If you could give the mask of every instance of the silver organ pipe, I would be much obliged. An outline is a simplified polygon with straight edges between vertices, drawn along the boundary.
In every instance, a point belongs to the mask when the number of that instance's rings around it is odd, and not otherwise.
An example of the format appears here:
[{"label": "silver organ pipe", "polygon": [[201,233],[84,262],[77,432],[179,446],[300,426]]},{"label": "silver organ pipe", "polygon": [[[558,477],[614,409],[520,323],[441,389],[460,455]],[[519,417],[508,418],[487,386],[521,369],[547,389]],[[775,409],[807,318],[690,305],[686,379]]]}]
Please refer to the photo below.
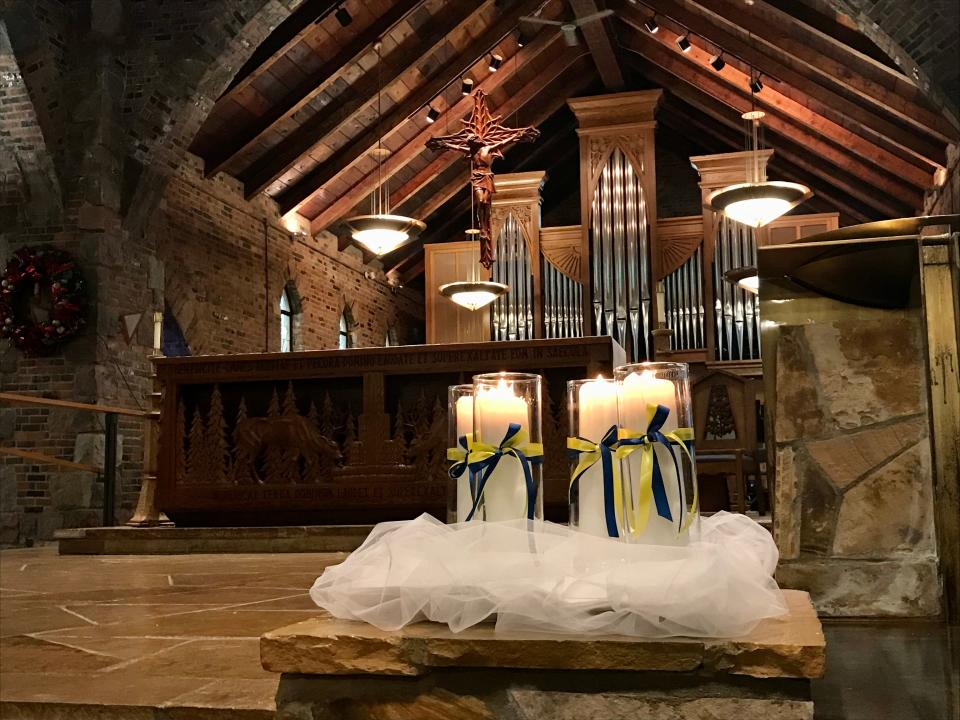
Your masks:
[{"label": "silver organ pipe", "polygon": [[497,260],[492,269],[492,280],[509,285],[510,291],[494,301],[491,320],[492,336],[495,340],[513,340],[532,339],[534,335],[533,283],[530,255],[521,227],[513,214],[508,214],[497,240]]},{"label": "silver organ pipe", "polygon": [[543,262],[543,275],[545,326],[546,338],[560,338],[581,337],[583,332],[582,311],[582,285],[570,278],[544,257]]},{"label": "silver organ pipe", "polygon": [[698,247],[694,254],[679,267],[665,277],[664,284],[665,319],[669,328],[673,330],[670,347],[674,350],[690,350],[703,348],[705,343],[702,279],[702,247]]},{"label": "silver organ pipe", "polygon": [[620,149],[615,148],[602,171],[591,202],[590,228],[592,241],[593,287],[592,302],[596,332],[613,336],[626,350],[632,360],[649,359],[651,288],[649,253],[649,237],[646,219],[646,202],[640,181],[630,162]]},{"label": "silver organ pipe", "polygon": [[713,273],[715,290],[716,326],[716,355],[718,360],[735,360],[756,359],[760,357],[759,344],[759,321],[757,296],[724,279],[724,274],[732,270],[748,266],[755,266],[757,250],[755,231],[750,227],[721,216],[718,221]]}]

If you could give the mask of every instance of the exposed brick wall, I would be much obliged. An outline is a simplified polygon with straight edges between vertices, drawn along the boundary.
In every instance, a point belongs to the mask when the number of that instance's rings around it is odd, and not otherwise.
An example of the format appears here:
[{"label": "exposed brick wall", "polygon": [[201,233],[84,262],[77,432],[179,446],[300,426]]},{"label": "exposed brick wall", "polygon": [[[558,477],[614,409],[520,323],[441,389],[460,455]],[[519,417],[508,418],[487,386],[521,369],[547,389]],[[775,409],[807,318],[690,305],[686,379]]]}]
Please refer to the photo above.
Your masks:
[{"label": "exposed brick wall", "polygon": [[[52,357],[29,360],[14,350],[0,349],[0,388],[57,398],[135,407],[145,406],[149,383],[150,315],[163,304],[163,271],[156,257],[155,235],[148,231],[169,176],[176,170],[195,131],[234,73],[266,35],[286,17],[299,0],[182,0],[81,3],[58,0],[4,0],[0,5],[0,21],[6,28],[12,52],[4,53],[20,67],[6,78],[24,84],[35,121],[27,127],[12,113],[0,112],[0,133],[41,140],[57,182],[43,186],[10,159],[6,145],[0,211],[0,264],[21,245],[52,245],[75,253],[90,286],[91,304],[86,331]],[[17,458],[0,459],[0,545],[50,538],[56,528],[100,524],[102,486],[88,473],[63,473]],[[0,408],[0,442],[97,465],[102,464],[102,416],[21,408]],[[120,421],[122,439],[118,507],[120,521],[132,511],[142,473],[139,423]],[[129,341],[121,331],[123,315],[143,314],[137,333]],[[22,87],[14,87],[16,112],[29,112]],[[23,199],[38,198],[39,214]]]},{"label": "exposed brick wall", "polygon": [[[150,229],[157,236],[158,254],[166,268],[166,298],[193,354],[209,354],[274,351],[279,350],[279,299],[286,282],[293,281],[302,303],[297,349],[329,349],[337,347],[340,316],[345,300],[353,304],[357,346],[383,346],[389,325],[396,327],[400,342],[413,342],[423,337],[423,297],[414,290],[390,288],[379,271],[373,279],[364,276],[376,269],[365,265],[356,250],[338,251],[336,239],[328,233],[316,238],[294,236],[281,223],[274,204],[262,197],[244,201],[242,185],[226,174],[203,180],[201,159],[189,156],[167,188],[157,221]],[[264,266],[264,243],[268,249],[268,264]]]},{"label": "exposed brick wall", "polygon": [[[960,106],[960,35],[957,30],[960,20],[960,4],[955,0],[822,0],[838,11],[848,15],[856,24],[857,28],[897,63],[903,73],[915,79],[928,95],[936,99],[956,115]],[[805,0],[808,4],[816,6],[816,2]]]}]

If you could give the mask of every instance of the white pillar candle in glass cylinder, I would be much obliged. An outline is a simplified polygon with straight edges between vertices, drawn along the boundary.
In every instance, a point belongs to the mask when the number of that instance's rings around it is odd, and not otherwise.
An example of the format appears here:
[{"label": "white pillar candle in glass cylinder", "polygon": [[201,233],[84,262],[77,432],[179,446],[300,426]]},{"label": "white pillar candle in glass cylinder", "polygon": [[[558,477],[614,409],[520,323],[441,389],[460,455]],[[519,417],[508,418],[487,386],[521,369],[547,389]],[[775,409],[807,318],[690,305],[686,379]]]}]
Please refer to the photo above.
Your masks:
[{"label": "white pillar candle in glass cylinder", "polygon": [[[657,378],[654,370],[647,369],[637,372],[632,372],[623,378],[621,386],[621,420],[624,428],[635,433],[646,433],[649,423],[649,406],[663,405],[670,412],[660,431],[669,432],[678,428],[678,406],[676,385],[670,380]],[[649,518],[645,529],[638,541],[653,544],[686,544],[689,535],[677,533],[686,507],[686,501],[674,461],[674,454],[683,450],[667,448],[658,443],[654,446],[672,519],[668,521],[657,513],[655,500],[651,498]],[[633,503],[636,507],[641,486],[640,477],[642,450],[637,450],[628,457],[625,464],[633,497]]]},{"label": "white pillar candle in glass cylinder", "polygon": [[[615,382],[598,377],[596,380],[583,383],[579,388],[578,401],[578,425],[577,432],[580,437],[598,444],[611,426],[616,426],[618,421],[617,392]],[[605,505],[602,461],[599,460],[581,475],[578,485],[578,511],[577,526],[581,531],[598,536],[608,536]]]},{"label": "white pillar candle in glass cylinder", "polygon": [[[529,429],[529,413],[526,401],[515,393],[510,383],[502,380],[495,387],[479,389],[475,395],[476,411],[479,427],[475,428],[482,443],[498,447],[511,424],[515,423]],[[499,461],[494,471],[487,476],[484,492],[485,519],[491,522],[526,518],[527,489],[523,468],[519,460],[511,455],[504,455]]]},{"label": "white pillar candle in glass cylinder", "polygon": [[[456,435],[458,443],[461,437],[473,435],[473,406],[474,398],[469,394],[456,399]],[[472,507],[472,497],[469,484],[470,473],[467,468],[457,480],[456,503],[456,522],[466,522]]]}]

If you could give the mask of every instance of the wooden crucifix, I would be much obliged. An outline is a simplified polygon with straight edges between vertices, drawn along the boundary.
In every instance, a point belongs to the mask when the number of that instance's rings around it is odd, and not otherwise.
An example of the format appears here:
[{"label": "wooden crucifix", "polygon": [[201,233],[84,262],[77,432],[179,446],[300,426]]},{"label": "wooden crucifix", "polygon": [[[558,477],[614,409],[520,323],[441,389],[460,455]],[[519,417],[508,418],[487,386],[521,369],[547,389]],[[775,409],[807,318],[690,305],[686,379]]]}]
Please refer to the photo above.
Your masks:
[{"label": "wooden crucifix", "polygon": [[474,105],[470,118],[461,121],[465,127],[456,134],[432,137],[426,144],[431,149],[447,149],[465,154],[471,161],[471,176],[470,181],[481,245],[480,262],[488,270],[495,260],[493,240],[491,234],[491,215],[492,197],[495,191],[492,163],[495,159],[503,157],[503,149],[514,141],[532,141],[539,137],[539,132],[535,127],[510,128],[500,124],[501,116],[492,116],[486,102],[486,94],[478,88],[473,95]]}]

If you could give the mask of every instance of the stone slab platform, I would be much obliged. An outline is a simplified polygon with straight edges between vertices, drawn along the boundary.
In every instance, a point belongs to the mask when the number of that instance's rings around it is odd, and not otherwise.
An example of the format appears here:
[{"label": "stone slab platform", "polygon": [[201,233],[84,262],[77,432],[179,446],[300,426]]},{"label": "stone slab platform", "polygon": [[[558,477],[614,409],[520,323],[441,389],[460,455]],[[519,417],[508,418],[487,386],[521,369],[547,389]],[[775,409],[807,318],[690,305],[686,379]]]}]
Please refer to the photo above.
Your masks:
[{"label": "stone slab platform", "polygon": [[824,675],[825,643],[822,629],[807,592],[784,591],[791,612],[783,619],[765,621],[747,636],[724,640],[683,638],[651,640],[612,636],[591,638],[537,634],[496,634],[492,625],[477,626],[456,634],[435,623],[420,623],[396,632],[381,631],[368,625],[322,616],[263,634],[259,643],[263,668],[282,674],[277,696],[278,712],[309,720],[341,716],[401,719],[426,717],[531,719],[544,717],[584,720],[634,717],[655,720],[780,718],[784,720],[809,720],[814,716],[809,682]]},{"label": "stone slab platform", "polygon": [[372,529],[373,525],[318,525],[314,526],[239,527],[212,527],[192,528],[168,526],[145,528],[125,527],[85,528],[57,531],[60,555],[107,555],[162,554],[351,552],[360,546]]}]

